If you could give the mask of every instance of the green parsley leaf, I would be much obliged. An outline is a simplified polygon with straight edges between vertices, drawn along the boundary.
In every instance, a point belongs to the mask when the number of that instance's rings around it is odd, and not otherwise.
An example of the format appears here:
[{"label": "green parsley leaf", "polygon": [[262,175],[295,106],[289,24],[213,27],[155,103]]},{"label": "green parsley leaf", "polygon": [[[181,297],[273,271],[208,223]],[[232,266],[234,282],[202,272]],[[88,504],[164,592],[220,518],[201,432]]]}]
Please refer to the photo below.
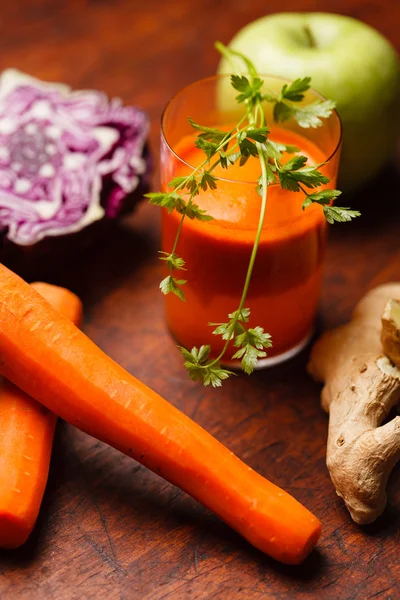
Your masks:
[{"label": "green parsley leaf", "polygon": [[249,138],[260,143],[264,143],[267,141],[267,137],[271,130],[267,127],[261,127],[259,128],[252,128],[247,130],[247,138]]},{"label": "green parsley leaf", "polygon": [[194,379],[191,373],[190,374],[191,378],[195,380],[200,379],[204,386],[212,385],[213,388],[221,387],[222,381],[228,379],[232,375],[237,375],[229,370],[222,368],[219,364],[201,369],[200,373],[196,373],[196,378]]},{"label": "green parsley leaf", "polygon": [[293,102],[297,102],[303,100],[305,92],[310,89],[311,77],[305,77],[303,78],[299,78],[295,80],[288,86],[287,84],[283,85],[281,93],[281,97],[285,99]]},{"label": "green parsley leaf", "polygon": [[250,82],[248,78],[242,75],[231,75],[231,83],[232,87],[241,93],[235,98],[238,103],[243,103],[247,101],[254,101],[260,98],[260,90],[263,85],[263,80],[257,77]]},{"label": "green parsley leaf", "polygon": [[335,102],[330,100],[322,101],[318,100],[310,104],[294,109],[294,117],[299,125],[303,128],[316,128],[324,125],[321,119],[330,117],[335,106]]},{"label": "green parsley leaf", "polygon": [[296,192],[300,191],[300,187],[295,176],[294,177],[293,172],[285,172],[280,169],[279,168],[278,173],[279,181],[282,188],[291,191]]},{"label": "green parsley leaf", "polygon": [[161,261],[162,260],[166,262],[167,267],[178,270],[186,270],[185,267],[185,263],[184,259],[180,257],[175,253],[170,253],[162,251],[159,251],[159,254],[164,255],[159,257]]},{"label": "green parsley leaf", "polygon": [[360,216],[361,214],[359,211],[353,210],[347,207],[338,207],[334,206],[324,205],[323,208],[324,214],[326,219],[329,224],[333,224],[335,222],[348,222],[355,218]]},{"label": "green parsley leaf", "polygon": [[195,347],[194,346],[190,352],[183,347],[179,347],[185,359],[193,364],[197,365],[205,363],[207,360],[211,349],[209,345],[203,345],[199,348]]},{"label": "green parsley leaf", "polygon": [[287,144],[286,146],[285,144],[285,151],[290,154],[291,154],[295,153],[300,152],[300,148],[294,145]]},{"label": "green parsley leaf", "polygon": [[198,208],[200,207],[191,200],[186,207],[185,214],[188,218],[192,220],[196,219],[200,221],[209,221],[214,220],[212,216],[207,214],[205,210]]},{"label": "green parsley leaf", "polygon": [[236,100],[238,103],[242,103],[251,98],[253,94],[253,90],[250,82],[247,77],[243,76],[235,75],[231,75],[231,84],[233,88],[241,93],[237,97],[236,95]]},{"label": "green parsley leaf", "polygon": [[171,293],[175,294],[177,297],[183,301],[185,301],[185,296],[183,291],[180,286],[184,285],[186,282],[186,280],[178,280],[170,275],[161,281],[159,286],[161,291],[164,295]]},{"label": "green parsley leaf", "polygon": [[269,139],[262,148],[265,155],[268,159],[277,160],[277,161],[281,160],[282,156],[282,152],[284,152],[287,147],[283,144],[277,143]]},{"label": "green parsley leaf", "polygon": [[241,156],[239,165],[243,166],[245,164],[250,156],[258,156],[258,151],[256,145],[252,141],[245,137],[239,144]]},{"label": "green parsley leaf", "polygon": [[302,206],[303,210],[311,204],[316,203],[323,205],[328,204],[334,199],[340,196],[342,192],[338,190],[327,189],[312,194],[308,194],[305,199]]},{"label": "green parsley leaf", "polygon": [[222,368],[218,363],[214,365],[207,365],[207,362],[210,351],[210,345],[205,345],[198,348],[194,346],[190,352],[181,346],[180,349],[185,359],[184,366],[189,372],[190,378],[194,381],[199,380],[206,386],[211,385],[214,387],[220,387],[223,381],[235,373]]},{"label": "green parsley leaf", "polygon": [[273,118],[276,123],[280,123],[289,120],[293,115],[293,108],[287,104],[280,101],[275,104],[273,111]]},{"label": "green parsley leaf", "polygon": [[205,139],[201,137],[197,137],[197,138],[194,143],[196,147],[200,149],[204,152],[208,159],[209,160],[217,153],[218,149],[218,144],[211,142],[210,142]]},{"label": "green parsley leaf", "polygon": [[247,136],[247,132],[246,130],[242,130],[237,133],[236,138],[237,143],[239,144],[244,140],[245,140]]},{"label": "green parsley leaf", "polygon": [[229,132],[223,131],[218,129],[200,125],[198,124],[192,119],[188,116],[188,121],[193,128],[201,132],[199,136],[201,138],[220,145],[224,139],[224,138],[229,137]]},{"label": "green parsley leaf", "polygon": [[309,166],[311,167],[306,167],[295,172],[296,181],[304,185],[309,188],[313,188],[318,187],[323,184],[329,183],[330,179],[322,174],[317,168],[316,166]]},{"label": "green parsley leaf", "polygon": [[241,156],[240,152],[229,153],[225,153],[222,149],[219,153],[221,167],[227,169],[230,165],[235,163],[240,157]]},{"label": "green parsley leaf", "polygon": [[199,193],[199,185],[195,175],[190,175],[192,176],[187,177],[187,179],[185,187],[192,195],[198,195]]},{"label": "green parsley leaf", "polygon": [[244,331],[235,337],[234,346],[240,348],[232,357],[232,359],[241,359],[242,368],[247,374],[251,374],[257,365],[258,359],[266,356],[264,349],[272,346],[270,335],[264,332],[263,328],[259,327],[255,327]]},{"label": "green parsley leaf", "polygon": [[251,85],[249,80],[247,77],[238,75],[231,75],[231,84],[234,89],[240,92],[246,92],[250,90],[251,90]]},{"label": "green parsley leaf", "polygon": [[[290,153],[300,152],[298,147],[291,145],[287,145],[275,142],[269,139],[268,139],[266,143],[262,145],[262,150],[264,154],[268,161],[273,161],[273,163],[277,161],[280,162],[282,158],[282,154],[285,152]],[[275,181],[275,177],[270,171],[269,177],[270,183]],[[270,166],[275,170],[276,168],[274,164],[271,164]]]},{"label": "green parsley leaf", "polygon": [[255,347],[259,349],[267,348],[272,346],[271,337],[268,333],[264,333],[264,329],[258,326],[257,327],[248,329],[236,337],[234,344],[235,347],[240,347],[244,345],[248,344]]},{"label": "green parsley leaf", "polygon": [[241,359],[241,365],[244,372],[249,375],[253,372],[257,365],[258,359],[266,356],[266,352],[257,349],[252,346],[247,344],[235,353],[232,357],[232,359]]},{"label": "green parsley leaf", "polygon": [[183,187],[186,182],[187,177],[183,176],[181,177],[176,177],[171,180],[168,184],[168,187],[175,188],[183,186],[181,187]]},{"label": "green parsley leaf", "polygon": [[150,204],[156,205],[166,209],[170,214],[174,209],[181,214],[186,211],[186,204],[182,197],[178,193],[174,192],[155,192],[144,194],[148,199]]},{"label": "green parsley leaf", "polygon": [[217,325],[217,327],[212,331],[213,335],[219,335],[223,337],[221,338],[225,340],[232,339],[234,336],[234,331],[232,327],[232,322],[227,322],[229,323],[222,323],[218,324],[214,323],[210,323],[208,324],[213,326]]},{"label": "green parsley leaf", "polygon": [[308,160],[306,156],[302,155],[299,155],[292,158],[280,168],[280,171],[285,172],[296,171],[304,167]]},{"label": "green parsley leaf", "polygon": [[238,316],[237,320],[246,323],[249,321],[250,316],[251,312],[250,308],[243,308],[240,312],[240,314],[238,310],[228,314],[228,317],[231,321],[237,318]]},{"label": "green parsley leaf", "polygon": [[206,171],[202,173],[200,180],[200,186],[205,192],[208,188],[211,189],[216,189],[217,187],[217,179],[210,173]]},{"label": "green parsley leaf", "polygon": [[209,323],[210,326],[217,326],[212,333],[215,335],[221,335],[224,340],[231,340],[235,336],[243,332],[244,330],[242,323],[244,324],[249,321],[250,313],[250,309],[244,307],[240,312],[236,311],[232,313],[228,314],[229,321],[226,323]]},{"label": "green parsley leaf", "polygon": [[300,155],[295,157],[279,168],[278,173],[280,183],[282,188],[296,192],[300,191],[300,184],[302,184],[309,188],[314,188],[329,182],[329,178],[323,175],[317,168],[320,165],[315,165],[307,167],[302,167],[307,163],[307,157]]}]

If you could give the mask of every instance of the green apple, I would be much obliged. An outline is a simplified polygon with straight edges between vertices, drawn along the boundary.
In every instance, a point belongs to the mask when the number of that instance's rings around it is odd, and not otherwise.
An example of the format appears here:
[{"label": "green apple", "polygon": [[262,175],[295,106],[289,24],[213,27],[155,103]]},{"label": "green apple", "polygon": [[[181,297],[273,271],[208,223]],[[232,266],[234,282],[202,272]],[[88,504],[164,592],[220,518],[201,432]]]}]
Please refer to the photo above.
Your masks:
[{"label": "green apple", "polygon": [[[377,173],[393,154],[400,123],[400,62],[396,51],[384,37],[371,27],[355,19],[337,14],[319,13],[280,13],[263,17],[247,25],[234,37],[229,46],[249,56],[259,73],[278,75],[292,80],[300,77],[311,76],[313,88],[327,98],[334,100],[343,123],[344,134],[340,174],[340,185],[347,190],[354,189],[365,183]],[[232,72],[231,66],[222,58],[219,68],[220,73]],[[244,69],[239,58],[237,64],[240,71]]]}]

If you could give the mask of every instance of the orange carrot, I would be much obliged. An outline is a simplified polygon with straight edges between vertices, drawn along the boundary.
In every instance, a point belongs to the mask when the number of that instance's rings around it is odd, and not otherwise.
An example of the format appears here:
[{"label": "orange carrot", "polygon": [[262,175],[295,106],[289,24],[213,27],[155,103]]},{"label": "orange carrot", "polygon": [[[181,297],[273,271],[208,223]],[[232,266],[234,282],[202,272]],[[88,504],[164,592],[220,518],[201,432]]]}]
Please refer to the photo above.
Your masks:
[{"label": "orange carrot", "polygon": [[290,564],[298,564],[309,554],[319,538],[321,525],[318,519],[292,497],[244,464],[235,455],[189,418],[131,375],[106,355],[76,327],[47,303],[40,295],[21,279],[4,267],[0,265],[0,371],[9,379],[52,411],[80,429],[124,452],[187,492],[214,512],[255,546],[278,560]]},{"label": "orange carrot", "polygon": [[[5,379],[0,388],[0,422],[1,426],[0,445],[0,548],[15,548],[22,545],[33,530],[39,511],[47,481],[54,434],[57,417],[24,392]],[[82,312],[81,301],[73,294],[65,289],[42,283],[36,283],[32,286],[57,309],[76,324],[80,323]]]}]

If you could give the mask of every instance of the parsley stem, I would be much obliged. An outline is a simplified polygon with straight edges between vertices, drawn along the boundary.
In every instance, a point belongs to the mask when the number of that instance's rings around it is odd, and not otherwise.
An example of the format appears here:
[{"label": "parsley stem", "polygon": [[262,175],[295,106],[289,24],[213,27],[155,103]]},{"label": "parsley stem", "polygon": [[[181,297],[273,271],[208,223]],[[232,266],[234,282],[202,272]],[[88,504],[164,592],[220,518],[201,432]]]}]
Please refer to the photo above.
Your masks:
[{"label": "parsley stem", "polygon": [[[185,217],[185,213],[183,213],[178,228],[175,238],[173,246],[171,251],[171,255],[173,255],[175,254],[179,238],[183,224]],[[173,268],[171,265],[170,269],[170,273],[172,274]]]},{"label": "parsley stem", "polygon": [[[230,324],[228,337],[219,355],[214,359],[204,365],[199,365],[200,368],[209,368],[218,364],[225,354],[232,339],[237,324],[240,319],[243,308],[246,300],[260,241],[265,219],[267,200],[267,196],[268,182],[266,160],[260,143],[256,142],[262,173],[262,187],[263,191],[261,201],[260,213],[255,240],[253,246],[240,301],[238,309],[235,311],[235,315]],[[264,126],[264,113],[259,103],[256,104],[255,116],[249,113],[249,121],[251,125],[254,125],[257,118],[257,112],[261,110],[260,117],[260,126]]]},{"label": "parsley stem", "polygon": [[298,185],[300,189],[301,192],[303,192],[306,198],[312,193],[312,189],[311,192],[308,192],[299,182]]}]

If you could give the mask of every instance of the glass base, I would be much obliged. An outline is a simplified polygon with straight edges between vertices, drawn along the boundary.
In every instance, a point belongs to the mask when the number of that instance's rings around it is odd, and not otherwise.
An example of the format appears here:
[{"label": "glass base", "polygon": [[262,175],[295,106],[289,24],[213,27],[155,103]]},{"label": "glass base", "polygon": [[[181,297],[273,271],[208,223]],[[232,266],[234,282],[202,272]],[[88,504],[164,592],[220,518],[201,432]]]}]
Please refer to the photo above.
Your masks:
[{"label": "glass base", "polygon": [[[256,370],[272,367],[282,363],[289,360],[301,352],[307,345],[311,339],[313,335],[313,328],[306,335],[297,345],[290,349],[278,355],[271,357],[267,357],[258,361],[256,368]],[[237,360],[234,361],[225,360],[221,361],[222,366],[229,368],[233,370],[241,370],[241,362]]]}]

